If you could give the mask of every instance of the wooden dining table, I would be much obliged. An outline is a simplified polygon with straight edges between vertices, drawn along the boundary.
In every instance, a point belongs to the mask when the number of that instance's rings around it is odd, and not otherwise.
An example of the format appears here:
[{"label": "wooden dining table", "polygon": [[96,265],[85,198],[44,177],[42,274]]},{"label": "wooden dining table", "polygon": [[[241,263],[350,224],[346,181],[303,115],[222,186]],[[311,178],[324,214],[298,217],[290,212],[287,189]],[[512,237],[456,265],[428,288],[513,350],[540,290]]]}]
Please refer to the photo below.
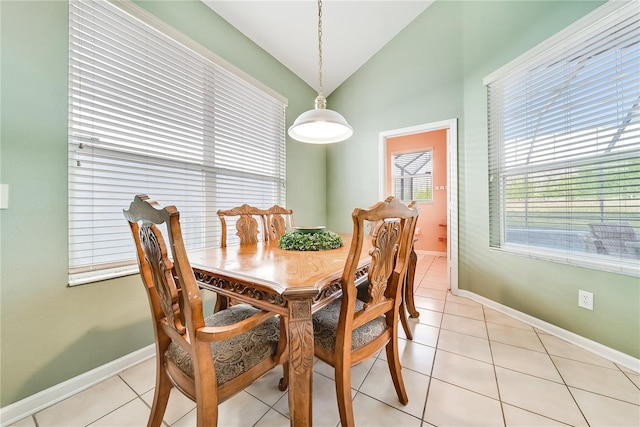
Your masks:
[{"label": "wooden dining table", "polygon": [[[312,422],[312,384],[314,353],[312,314],[341,296],[341,277],[351,242],[351,234],[341,234],[344,244],[341,248],[322,251],[291,251],[278,248],[278,240],[247,245],[207,248],[189,251],[188,255],[197,280],[202,288],[213,290],[219,294],[282,315],[288,324],[289,376],[289,402],[291,426],[310,426]],[[370,237],[366,236],[356,275],[356,284],[365,280],[370,262],[369,250],[371,246]]]}]

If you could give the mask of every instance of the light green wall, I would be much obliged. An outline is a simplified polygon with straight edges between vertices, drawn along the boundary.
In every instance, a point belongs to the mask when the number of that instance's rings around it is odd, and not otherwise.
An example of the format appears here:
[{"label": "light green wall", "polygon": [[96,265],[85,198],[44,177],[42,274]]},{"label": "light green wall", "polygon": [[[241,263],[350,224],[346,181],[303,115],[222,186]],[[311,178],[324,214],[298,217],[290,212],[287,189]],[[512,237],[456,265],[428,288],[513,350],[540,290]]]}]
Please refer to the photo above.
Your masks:
[{"label": "light green wall", "polygon": [[[486,91],[481,81],[484,77],[596,8],[602,1],[471,1],[467,2],[437,1],[386,46],[329,98],[331,107],[345,115],[356,131],[349,141],[330,147],[327,154],[328,226],[336,230],[350,230],[350,211],[356,206],[368,206],[378,199],[378,132],[458,117],[459,241],[459,288],[470,291],[635,357],[640,358],[640,280],[636,277],[608,273],[512,255],[489,249],[488,214]],[[595,311],[577,308],[578,289],[594,292]]]},{"label": "light green wall", "polygon": [[[4,406],[129,353],[153,342],[148,305],[139,277],[135,276],[71,288],[67,287],[67,135],[68,5],[66,1],[2,1],[0,5],[1,32],[0,97],[0,182],[10,186],[9,210],[0,210],[0,406]],[[174,1],[150,2],[142,1],[140,5],[289,99],[287,114],[289,123],[312,104],[315,94],[307,85],[198,1]],[[287,141],[287,174],[295,179],[288,182],[288,206],[294,209],[297,222],[313,224],[325,222],[325,148]]]},{"label": "light green wall", "polygon": [[[229,24],[204,5],[198,0],[153,0],[136,0],[134,1],[167,23],[211,50],[219,56],[241,69],[284,96],[288,98],[287,117],[287,129],[302,112],[313,108],[316,92],[266,52],[238,32]],[[287,206],[294,210],[296,224],[324,224],[326,213],[325,207],[326,191],[325,183],[326,163],[325,147],[299,143],[287,137],[287,176],[296,178],[287,180]]]},{"label": "light green wall", "polygon": [[[287,141],[288,189],[288,205],[295,210],[298,224],[320,224],[325,223],[334,230],[350,230],[350,214],[354,206],[368,206],[378,199],[378,132],[457,117],[459,121],[460,288],[469,290],[639,358],[640,286],[638,279],[503,254],[488,250],[486,143],[486,104],[481,78],[596,7],[599,2],[436,2],[330,97],[330,107],[344,114],[357,131],[351,140],[328,148],[320,147]],[[146,299],[137,276],[71,288],[66,287],[67,259],[67,2],[17,2],[2,0],[0,4],[0,125],[0,183],[10,184],[10,209],[0,211],[0,406],[6,405],[152,343]],[[141,2],[142,6],[288,98],[287,124],[311,106],[316,94],[300,80],[197,1]],[[595,293],[595,310],[591,313],[576,306],[578,287]]]},{"label": "light green wall", "polygon": [[379,132],[459,117],[463,109],[463,89],[461,83],[463,76],[461,49],[462,41],[459,21],[461,10],[460,3],[452,2],[445,5],[435,4],[428,8],[330,96],[329,106],[344,115],[354,129],[354,135],[347,141],[330,146],[327,152],[327,206],[328,226],[336,231],[352,231],[351,213],[355,207],[370,206],[378,200],[379,164]]}]

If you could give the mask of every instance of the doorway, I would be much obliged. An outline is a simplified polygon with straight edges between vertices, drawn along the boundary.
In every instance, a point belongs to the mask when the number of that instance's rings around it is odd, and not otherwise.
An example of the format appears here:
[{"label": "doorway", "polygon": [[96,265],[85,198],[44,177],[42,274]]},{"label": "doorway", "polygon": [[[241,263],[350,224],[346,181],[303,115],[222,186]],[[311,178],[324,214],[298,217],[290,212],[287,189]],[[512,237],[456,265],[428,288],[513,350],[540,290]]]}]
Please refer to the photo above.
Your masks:
[{"label": "doorway", "polygon": [[[390,155],[404,156],[408,162],[425,164],[424,159],[431,157],[434,163],[432,169],[424,168],[418,171],[423,182],[429,182],[430,190],[422,192],[423,202],[418,202],[418,206],[421,210],[420,232],[417,236],[421,244],[416,243],[416,252],[427,254],[447,254],[448,287],[454,295],[458,292],[458,223],[457,158],[457,119],[448,120],[380,132],[379,137],[379,166],[380,178],[379,189],[380,199],[384,199],[387,195],[391,194],[392,178]],[[440,199],[446,206],[438,206]],[[395,178],[396,183],[401,183],[402,179]],[[444,165],[447,171],[441,171]],[[446,184],[442,184],[446,176]],[[441,165],[437,165],[440,158]]]}]

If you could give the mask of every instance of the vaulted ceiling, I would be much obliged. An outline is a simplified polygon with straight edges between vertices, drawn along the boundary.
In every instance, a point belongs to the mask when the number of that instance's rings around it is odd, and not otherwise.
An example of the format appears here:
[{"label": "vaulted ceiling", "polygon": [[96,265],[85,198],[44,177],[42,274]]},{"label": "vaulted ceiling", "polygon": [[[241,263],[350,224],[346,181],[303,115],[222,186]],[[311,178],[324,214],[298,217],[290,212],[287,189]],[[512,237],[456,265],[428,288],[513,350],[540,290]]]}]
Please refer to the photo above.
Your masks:
[{"label": "vaulted ceiling", "polygon": [[[322,7],[323,92],[326,97],[348,78],[431,4],[434,0],[323,0]],[[314,0],[291,0],[287,1],[257,0],[201,0],[210,8],[270,54],[317,91],[319,90],[318,69],[318,3]]]}]

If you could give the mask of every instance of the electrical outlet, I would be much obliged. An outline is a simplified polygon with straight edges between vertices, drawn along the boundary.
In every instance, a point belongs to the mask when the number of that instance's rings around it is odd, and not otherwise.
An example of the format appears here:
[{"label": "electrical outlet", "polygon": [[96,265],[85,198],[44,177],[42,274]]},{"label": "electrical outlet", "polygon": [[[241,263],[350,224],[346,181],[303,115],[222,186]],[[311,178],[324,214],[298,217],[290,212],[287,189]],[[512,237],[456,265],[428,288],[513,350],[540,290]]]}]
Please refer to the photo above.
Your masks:
[{"label": "electrical outlet", "polygon": [[581,290],[579,290],[579,295],[578,306],[589,310],[593,310],[593,293]]}]

